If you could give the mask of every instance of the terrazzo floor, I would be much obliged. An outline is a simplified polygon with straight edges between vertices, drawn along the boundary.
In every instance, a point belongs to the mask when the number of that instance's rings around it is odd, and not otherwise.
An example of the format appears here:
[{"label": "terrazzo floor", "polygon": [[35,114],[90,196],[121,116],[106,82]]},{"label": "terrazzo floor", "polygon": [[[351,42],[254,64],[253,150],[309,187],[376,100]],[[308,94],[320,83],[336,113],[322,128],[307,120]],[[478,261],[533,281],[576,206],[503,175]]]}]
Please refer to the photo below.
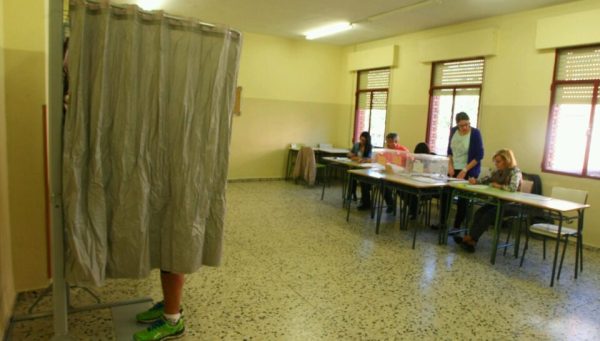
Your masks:
[{"label": "terrazzo floor", "polygon": [[[321,189],[280,181],[230,183],[227,190],[228,198],[223,264],[220,268],[206,268],[185,278],[184,303],[187,333],[183,340],[551,340],[600,340],[600,252],[592,249],[584,251],[585,271],[578,280],[573,279],[574,248],[566,256],[562,278],[553,288],[549,287],[551,259],[542,260],[541,242],[533,241],[523,267],[512,257],[499,255],[494,266],[489,263],[489,232],[474,254],[465,253],[451,241],[445,246],[437,245],[437,231],[412,223],[419,228],[416,249],[411,249],[412,231],[399,230],[397,219],[385,214],[379,236],[374,233],[375,225],[368,213],[352,210],[349,223],[342,207],[339,187],[328,187],[324,201],[320,201]],[[110,309],[70,314],[69,319],[70,336],[78,340],[114,340]],[[103,287],[94,289],[105,302],[149,296],[158,301],[161,297],[157,271],[146,280],[111,280]],[[13,323],[8,340],[49,340],[53,335],[51,317]],[[20,294],[14,314],[23,314],[40,292]],[[74,306],[94,303],[82,289],[73,289],[72,296]],[[51,309],[51,299],[44,297],[36,312]]]}]

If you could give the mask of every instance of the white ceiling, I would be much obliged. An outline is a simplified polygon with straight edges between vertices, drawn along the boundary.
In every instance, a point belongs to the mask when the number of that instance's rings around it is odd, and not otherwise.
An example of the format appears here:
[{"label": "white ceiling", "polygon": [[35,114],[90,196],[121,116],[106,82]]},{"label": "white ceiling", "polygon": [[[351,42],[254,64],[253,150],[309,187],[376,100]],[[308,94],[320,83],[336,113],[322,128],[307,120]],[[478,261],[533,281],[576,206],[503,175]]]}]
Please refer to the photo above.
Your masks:
[{"label": "white ceiling", "polygon": [[[354,28],[348,31],[319,39],[319,42],[341,45],[353,44],[436,27],[543,7],[577,0],[153,0],[161,3],[160,7],[170,14],[197,18],[205,22],[225,24],[241,31],[291,38],[303,39],[303,33],[319,27],[343,21],[355,22]],[[116,3],[149,2],[149,0],[112,0]]]}]

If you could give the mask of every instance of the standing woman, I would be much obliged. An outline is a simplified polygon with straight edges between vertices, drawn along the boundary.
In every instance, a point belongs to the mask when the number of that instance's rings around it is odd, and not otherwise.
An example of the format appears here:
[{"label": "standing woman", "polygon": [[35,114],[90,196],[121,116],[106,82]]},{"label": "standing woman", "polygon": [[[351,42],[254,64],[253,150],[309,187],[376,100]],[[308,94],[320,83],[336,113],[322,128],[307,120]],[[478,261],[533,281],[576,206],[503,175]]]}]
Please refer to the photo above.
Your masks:
[{"label": "standing woman", "polygon": [[[465,112],[461,112],[456,115],[456,126],[451,129],[447,153],[449,158],[449,163],[448,168],[450,176],[462,179],[476,178],[480,175],[481,161],[484,155],[483,141],[479,130],[470,126],[470,118]],[[454,228],[459,228],[466,216],[467,204],[467,199],[460,198],[457,203],[457,210],[454,223]]]},{"label": "standing woman", "polygon": [[[348,154],[348,157],[352,160],[356,162],[363,163],[367,163],[371,162],[372,151],[371,137],[369,131],[364,131],[360,134],[360,138],[359,142],[355,143],[352,149]],[[371,204],[370,201],[370,185],[361,183],[361,204],[358,208],[362,210],[365,209],[370,209]],[[350,190],[354,199],[356,199],[356,182],[352,182]]]}]

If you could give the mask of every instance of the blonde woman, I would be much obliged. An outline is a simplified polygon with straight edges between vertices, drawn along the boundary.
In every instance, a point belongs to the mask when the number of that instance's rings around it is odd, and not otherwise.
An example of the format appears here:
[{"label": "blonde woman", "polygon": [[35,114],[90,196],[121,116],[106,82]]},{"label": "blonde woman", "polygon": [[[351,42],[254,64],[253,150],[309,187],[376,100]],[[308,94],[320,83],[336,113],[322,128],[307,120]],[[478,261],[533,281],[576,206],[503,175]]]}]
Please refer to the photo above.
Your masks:
[{"label": "blonde woman", "polygon": [[[522,174],[520,170],[517,166],[517,162],[511,149],[501,149],[495,153],[493,159],[496,169],[490,175],[477,180],[473,177],[469,178],[469,184],[486,184],[492,187],[503,190],[513,192],[519,190],[522,179]],[[487,230],[488,226],[494,224],[496,213],[496,206],[487,204],[477,210],[474,216],[473,223],[469,233],[462,238],[458,236],[454,237],[455,241],[460,244],[467,252],[475,252],[475,245],[483,233]]]}]

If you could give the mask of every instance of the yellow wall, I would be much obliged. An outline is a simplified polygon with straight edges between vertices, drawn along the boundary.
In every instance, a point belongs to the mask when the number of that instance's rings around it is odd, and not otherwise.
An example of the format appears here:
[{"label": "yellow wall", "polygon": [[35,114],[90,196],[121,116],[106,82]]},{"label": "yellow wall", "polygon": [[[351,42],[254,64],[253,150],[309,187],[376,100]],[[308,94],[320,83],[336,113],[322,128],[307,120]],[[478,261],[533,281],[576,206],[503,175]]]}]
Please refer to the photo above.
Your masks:
[{"label": "yellow wall", "polygon": [[4,7],[0,2],[0,36],[0,337],[4,335],[12,310],[15,298],[11,248],[11,237],[8,198],[8,175],[6,139],[5,86],[4,53]]},{"label": "yellow wall", "polygon": [[42,127],[42,106],[45,102],[45,27],[44,0],[5,0],[4,5],[4,19],[2,23],[5,29],[4,52],[7,142],[8,151],[7,158],[10,169],[8,180],[10,211],[10,218],[15,286],[18,292],[46,286],[48,282],[46,274],[46,241],[44,211],[43,142]]},{"label": "yellow wall", "polygon": [[[600,1],[580,1],[562,5],[440,28],[347,47],[346,52],[394,44],[399,46],[398,66],[392,69],[391,91],[389,107],[388,130],[399,132],[401,143],[413,148],[416,143],[425,140],[428,106],[428,94],[431,66],[419,60],[418,41],[425,39],[489,28],[495,28],[498,32],[497,55],[486,58],[483,90],[481,102],[480,123],[486,151],[484,166],[491,167],[490,157],[494,151],[504,147],[512,148],[515,152],[522,171],[541,174],[545,194],[550,194],[552,186],[557,185],[587,190],[590,194],[588,202],[593,206],[600,204],[600,181],[542,173],[541,168],[550,96],[550,86],[554,64],[554,50],[535,50],[536,27],[538,19],[600,8]],[[592,208],[586,212],[586,230],[585,243],[600,248],[600,230],[592,228],[600,223],[600,210]],[[345,119],[350,123],[354,114],[350,111]],[[347,76],[345,83],[354,83],[353,77]]]},{"label": "yellow wall", "polygon": [[341,47],[246,33],[244,36],[238,84],[243,87],[240,116],[234,116],[233,123],[229,172],[229,179],[272,178],[283,178],[286,157],[286,147],[291,143],[298,142],[311,144],[324,143],[331,143],[335,145],[348,146],[348,142],[345,137],[348,127],[339,123],[344,121],[349,105],[344,99],[345,93],[339,86],[345,69],[344,64],[340,62],[344,58]]},{"label": "yellow wall", "polygon": [[[251,34],[244,34],[239,81],[243,88],[241,116],[234,116],[229,174],[230,179],[253,178],[282,178],[286,156],[285,149],[290,142],[316,143],[327,142],[349,147],[353,122],[355,74],[346,70],[347,53],[380,46],[398,45],[397,67],[392,70],[388,131],[398,131],[402,143],[410,147],[425,139],[430,65],[419,61],[418,41],[467,31],[494,28],[498,31],[497,55],[487,58],[480,121],[487,153],[485,166],[490,166],[489,157],[494,150],[506,146],[514,149],[524,171],[542,174],[545,194],[555,185],[586,189],[591,193],[589,201],[594,207],[600,200],[599,181],[540,173],[540,169],[549,101],[549,92],[554,56],[553,51],[539,51],[535,49],[536,21],[541,18],[599,8],[599,1],[589,0],[409,34],[359,45],[344,47]],[[9,270],[11,256],[15,270],[14,283],[18,291],[46,286],[46,246],[44,228],[44,215],[41,106],[44,102],[44,4],[42,0],[4,0],[0,14],[0,24],[6,33],[1,43],[0,84],[4,83],[0,104],[0,148],[8,147],[7,153],[0,149],[0,214],[0,224],[1,308],[11,304],[15,297]],[[600,210],[592,209],[586,214],[586,244],[600,246],[600,230],[590,228],[600,223]],[[0,318],[6,319],[5,310],[0,310]],[[6,164],[11,165],[8,177]],[[12,243],[7,243],[9,233]]]}]

